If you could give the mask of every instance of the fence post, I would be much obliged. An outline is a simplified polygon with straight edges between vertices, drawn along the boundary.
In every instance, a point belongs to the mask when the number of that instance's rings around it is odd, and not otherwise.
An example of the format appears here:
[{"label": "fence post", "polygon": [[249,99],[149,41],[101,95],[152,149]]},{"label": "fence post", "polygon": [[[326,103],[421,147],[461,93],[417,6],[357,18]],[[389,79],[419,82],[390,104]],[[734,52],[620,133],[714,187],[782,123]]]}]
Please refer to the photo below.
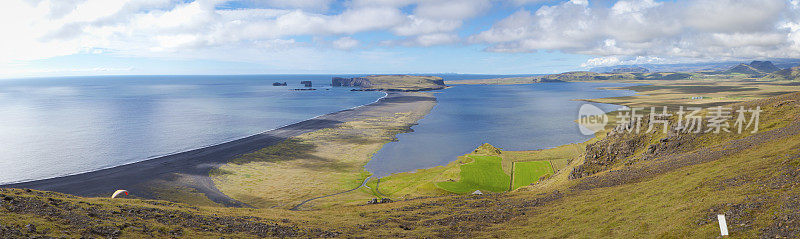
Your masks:
[{"label": "fence post", "polygon": [[514,171],[514,167],[516,162],[512,162],[510,182],[509,189],[508,191],[512,191],[513,189]]}]

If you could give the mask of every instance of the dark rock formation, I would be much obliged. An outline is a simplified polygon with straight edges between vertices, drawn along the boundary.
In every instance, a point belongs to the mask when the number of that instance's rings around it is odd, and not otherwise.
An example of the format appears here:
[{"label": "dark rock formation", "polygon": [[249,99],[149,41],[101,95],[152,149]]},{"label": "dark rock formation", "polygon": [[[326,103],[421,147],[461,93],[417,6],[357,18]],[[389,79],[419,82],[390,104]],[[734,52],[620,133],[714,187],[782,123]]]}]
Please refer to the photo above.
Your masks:
[{"label": "dark rock formation", "polygon": [[569,176],[570,179],[576,179],[595,174],[595,173],[606,170],[617,164],[621,160],[633,155],[639,149],[646,145],[647,138],[643,135],[630,134],[624,133],[619,133],[615,134],[610,134],[607,138],[592,144],[586,146],[585,162],[572,170]]},{"label": "dark rock formation", "polygon": [[369,204],[378,204],[387,203],[391,203],[394,201],[388,198],[383,198],[379,199],[377,198],[373,198],[366,203]]},{"label": "dark rock formation", "polygon": [[341,77],[333,77],[332,80],[332,86],[339,87],[370,87],[373,85],[372,84],[368,78],[362,77],[345,78]]},{"label": "dark rock formation", "polygon": [[493,146],[488,143],[484,143],[484,144],[480,146],[473,151],[473,153],[479,154],[498,155],[502,154],[501,150]]}]

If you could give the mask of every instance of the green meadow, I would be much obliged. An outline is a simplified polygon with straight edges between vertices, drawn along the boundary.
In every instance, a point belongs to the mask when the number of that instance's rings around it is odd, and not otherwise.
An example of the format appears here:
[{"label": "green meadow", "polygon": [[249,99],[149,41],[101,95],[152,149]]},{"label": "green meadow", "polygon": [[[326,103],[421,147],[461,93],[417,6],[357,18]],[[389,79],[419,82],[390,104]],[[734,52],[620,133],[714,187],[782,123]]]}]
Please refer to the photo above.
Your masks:
[{"label": "green meadow", "polygon": [[549,161],[531,161],[527,162],[515,162],[513,168],[513,175],[512,190],[525,186],[527,186],[538,181],[543,176],[548,175],[552,175],[553,173],[552,167]]},{"label": "green meadow", "polygon": [[461,165],[460,180],[456,182],[450,181],[436,183],[436,186],[446,191],[458,194],[466,194],[474,192],[476,190],[496,192],[502,192],[508,190],[510,183],[510,176],[503,171],[501,164],[502,158],[497,156],[483,156],[471,155],[467,157],[474,161]]}]

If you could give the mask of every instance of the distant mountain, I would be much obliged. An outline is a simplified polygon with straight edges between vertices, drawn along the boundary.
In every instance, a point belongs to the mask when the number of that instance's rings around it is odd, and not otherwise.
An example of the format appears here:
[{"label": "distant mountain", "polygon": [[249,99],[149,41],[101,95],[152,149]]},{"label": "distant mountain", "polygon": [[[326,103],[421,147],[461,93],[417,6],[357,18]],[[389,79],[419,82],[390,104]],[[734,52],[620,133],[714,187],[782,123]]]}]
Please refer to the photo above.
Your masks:
[{"label": "distant mountain", "polygon": [[763,72],[761,72],[755,68],[747,64],[742,63],[729,69],[729,70],[724,71],[723,73],[735,73],[746,74],[750,75],[763,74]]},{"label": "distant mountain", "polygon": [[737,73],[751,75],[764,75],[781,70],[777,67],[770,61],[753,61],[749,64],[745,64],[743,63],[733,67],[726,71],[721,72],[724,73]]},{"label": "distant mountain", "polygon": [[[643,67],[646,68],[651,72],[689,72],[712,71],[724,71],[736,66],[742,62],[740,61],[723,61],[721,62],[686,63],[672,64],[647,64],[625,65],[619,65],[593,68],[589,71],[600,73],[611,72],[615,69],[620,68]],[[768,59],[774,66],[780,69],[800,66],[800,59],[776,58],[772,59]],[[761,66],[754,66],[755,69],[761,69]],[[767,70],[765,68],[761,70]]]},{"label": "distant mountain", "polygon": [[794,67],[781,70],[773,72],[773,73],[765,77],[765,79],[774,80],[785,80],[800,81],[800,66],[796,67]]},{"label": "distant mountain", "polygon": [[768,73],[772,73],[781,70],[781,69],[777,67],[770,61],[753,61],[748,65],[750,66],[761,72]]},{"label": "distant mountain", "polygon": [[637,67],[625,67],[617,68],[613,69],[610,73],[648,73],[649,71],[647,68],[639,66],[635,66]]}]

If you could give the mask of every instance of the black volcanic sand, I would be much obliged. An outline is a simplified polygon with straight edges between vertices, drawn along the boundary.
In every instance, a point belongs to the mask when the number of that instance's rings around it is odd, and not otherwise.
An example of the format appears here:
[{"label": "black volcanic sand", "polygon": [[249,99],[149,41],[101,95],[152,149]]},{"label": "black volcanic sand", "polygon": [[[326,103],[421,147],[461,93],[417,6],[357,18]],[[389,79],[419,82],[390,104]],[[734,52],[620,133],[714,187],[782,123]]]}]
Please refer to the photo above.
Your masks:
[{"label": "black volcanic sand", "polygon": [[369,112],[377,112],[388,115],[408,110],[415,103],[426,101],[435,101],[434,97],[417,93],[391,92],[385,97],[374,103],[325,115],[233,141],[216,145],[106,169],[74,175],[28,182],[4,185],[0,187],[25,188],[58,192],[89,197],[109,197],[115,190],[122,189],[130,191],[133,196],[151,199],[158,199],[152,185],[166,185],[191,188],[205,195],[208,199],[226,206],[247,207],[247,205],[229,197],[218,190],[209,176],[210,170],[228,162],[240,155],[253,152],[278,143],[295,136],[322,129],[336,127],[344,122],[362,119]]}]

